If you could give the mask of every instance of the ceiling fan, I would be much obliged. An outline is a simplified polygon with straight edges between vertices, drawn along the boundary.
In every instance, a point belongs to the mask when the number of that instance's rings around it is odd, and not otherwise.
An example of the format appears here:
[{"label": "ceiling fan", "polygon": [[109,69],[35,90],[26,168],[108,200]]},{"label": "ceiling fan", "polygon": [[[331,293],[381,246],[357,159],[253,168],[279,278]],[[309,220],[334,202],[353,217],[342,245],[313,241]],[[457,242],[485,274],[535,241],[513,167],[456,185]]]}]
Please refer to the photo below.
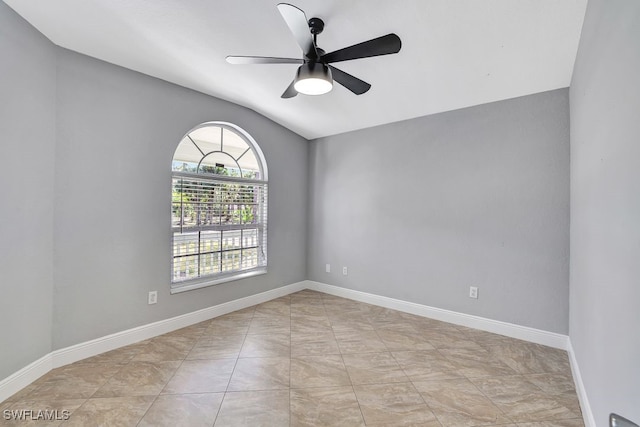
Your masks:
[{"label": "ceiling fan", "polygon": [[301,64],[293,81],[280,97],[285,98],[291,98],[300,93],[311,95],[319,95],[329,92],[332,88],[334,80],[355,94],[360,95],[368,91],[371,85],[329,64],[337,62],[397,53],[401,48],[401,39],[394,33],[389,34],[328,53],[317,46],[317,35],[323,31],[324,23],[321,19],[315,17],[307,20],[305,13],[300,9],[290,4],[280,3],[277,7],[302,50],[303,54],[302,59],[252,56],[227,56],[226,61],[231,64]]}]

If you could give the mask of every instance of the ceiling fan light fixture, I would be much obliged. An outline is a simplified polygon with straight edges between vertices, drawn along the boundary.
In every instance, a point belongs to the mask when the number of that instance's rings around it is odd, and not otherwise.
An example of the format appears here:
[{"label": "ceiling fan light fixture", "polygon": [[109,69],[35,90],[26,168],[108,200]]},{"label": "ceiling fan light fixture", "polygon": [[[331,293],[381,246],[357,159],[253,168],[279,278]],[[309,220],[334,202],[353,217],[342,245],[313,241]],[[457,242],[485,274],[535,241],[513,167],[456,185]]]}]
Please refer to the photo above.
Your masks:
[{"label": "ceiling fan light fixture", "polygon": [[297,92],[307,95],[321,95],[327,93],[332,90],[333,82],[331,71],[327,65],[325,64],[314,62],[307,62],[299,67],[295,78],[294,87]]}]

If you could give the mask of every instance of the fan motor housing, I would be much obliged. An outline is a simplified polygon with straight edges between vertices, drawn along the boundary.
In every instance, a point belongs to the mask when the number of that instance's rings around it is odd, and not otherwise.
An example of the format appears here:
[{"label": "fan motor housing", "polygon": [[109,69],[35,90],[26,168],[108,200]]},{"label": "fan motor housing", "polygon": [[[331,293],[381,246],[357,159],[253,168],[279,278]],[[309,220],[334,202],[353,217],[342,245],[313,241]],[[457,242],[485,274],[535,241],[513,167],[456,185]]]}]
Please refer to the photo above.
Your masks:
[{"label": "fan motor housing", "polygon": [[314,18],[309,19],[308,23],[310,30],[311,33],[315,35],[322,33],[323,30],[325,25],[323,20],[319,18],[316,17],[312,17]]}]

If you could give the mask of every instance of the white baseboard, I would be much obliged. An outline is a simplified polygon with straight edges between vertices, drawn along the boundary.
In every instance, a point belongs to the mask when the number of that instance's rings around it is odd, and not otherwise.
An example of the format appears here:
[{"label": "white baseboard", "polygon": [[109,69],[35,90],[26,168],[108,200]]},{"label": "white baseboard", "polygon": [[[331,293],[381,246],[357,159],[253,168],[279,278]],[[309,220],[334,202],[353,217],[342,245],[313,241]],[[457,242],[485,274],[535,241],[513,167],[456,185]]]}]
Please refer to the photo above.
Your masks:
[{"label": "white baseboard", "polygon": [[52,369],[128,345],[223,315],[235,311],[278,298],[307,288],[307,281],[302,281],[257,294],[224,303],[182,315],[126,330],[51,352],[17,372],[0,381],[0,402],[5,400]]},{"label": "white baseboard", "polygon": [[593,414],[582,378],[579,367],[571,341],[568,342],[568,353],[575,386],[582,412],[585,427],[597,427]]},{"label": "white baseboard", "polygon": [[306,280],[246,297],[213,306],[171,318],[144,325],[58,350],[51,353],[53,369],[62,366],[118,348],[151,338],[232,312],[281,297],[302,290],[306,288]]},{"label": "white baseboard", "polygon": [[5,400],[17,392],[30,384],[52,369],[52,362],[51,353],[49,353],[2,380],[0,383],[0,402]]},{"label": "white baseboard", "polygon": [[307,287],[313,290],[374,305],[446,322],[499,334],[564,350],[568,349],[568,337],[564,335],[509,323],[433,307],[377,295],[330,285],[319,282],[307,281]]}]

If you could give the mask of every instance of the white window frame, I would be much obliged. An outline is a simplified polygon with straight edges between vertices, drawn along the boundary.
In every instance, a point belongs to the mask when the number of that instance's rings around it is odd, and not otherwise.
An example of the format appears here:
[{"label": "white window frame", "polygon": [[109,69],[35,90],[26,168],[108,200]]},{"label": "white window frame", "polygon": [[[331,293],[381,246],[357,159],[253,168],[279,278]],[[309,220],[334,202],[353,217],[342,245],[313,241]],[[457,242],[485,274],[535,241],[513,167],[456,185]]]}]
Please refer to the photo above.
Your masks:
[{"label": "white window frame", "polygon": [[[244,140],[252,151],[259,163],[261,179],[251,179],[221,175],[176,171],[172,170],[172,195],[176,179],[181,179],[202,182],[203,186],[226,183],[231,183],[247,186],[254,185],[260,189],[259,193],[261,197],[258,207],[260,214],[257,221],[251,225],[237,224],[233,225],[227,224],[213,225],[200,225],[187,227],[179,226],[180,233],[199,233],[209,231],[235,231],[247,229],[257,229],[259,243],[257,249],[259,260],[257,267],[243,268],[240,260],[240,269],[203,275],[190,279],[175,281],[174,276],[176,255],[174,251],[174,243],[177,229],[172,222],[170,226],[171,240],[171,251],[170,292],[173,294],[242,279],[267,273],[267,228],[268,206],[267,200],[268,192],[268,173],[266,160],[262,151],[257,143],[248,133],[238,126],[231,123],[214,121],[204,123],[195,127],[187,132],[180,141],[182,141],[195,131],[204,127],[216,127],[226,129],[233,132]],[[198,242],[198,251],[193,253],[200,259],[203,255],[202,248]],[[233,159],[238,164],[237,158],[224,151],[224,144],[218,152],[222,152]],[[225,250],[219,247],[220,259]],[[172,197],[170,208],[174,209],[174,202]],[[214,151],[207,153],[203,153],[203,159]],[[244,240],[241,236],[241,245]]]}]

